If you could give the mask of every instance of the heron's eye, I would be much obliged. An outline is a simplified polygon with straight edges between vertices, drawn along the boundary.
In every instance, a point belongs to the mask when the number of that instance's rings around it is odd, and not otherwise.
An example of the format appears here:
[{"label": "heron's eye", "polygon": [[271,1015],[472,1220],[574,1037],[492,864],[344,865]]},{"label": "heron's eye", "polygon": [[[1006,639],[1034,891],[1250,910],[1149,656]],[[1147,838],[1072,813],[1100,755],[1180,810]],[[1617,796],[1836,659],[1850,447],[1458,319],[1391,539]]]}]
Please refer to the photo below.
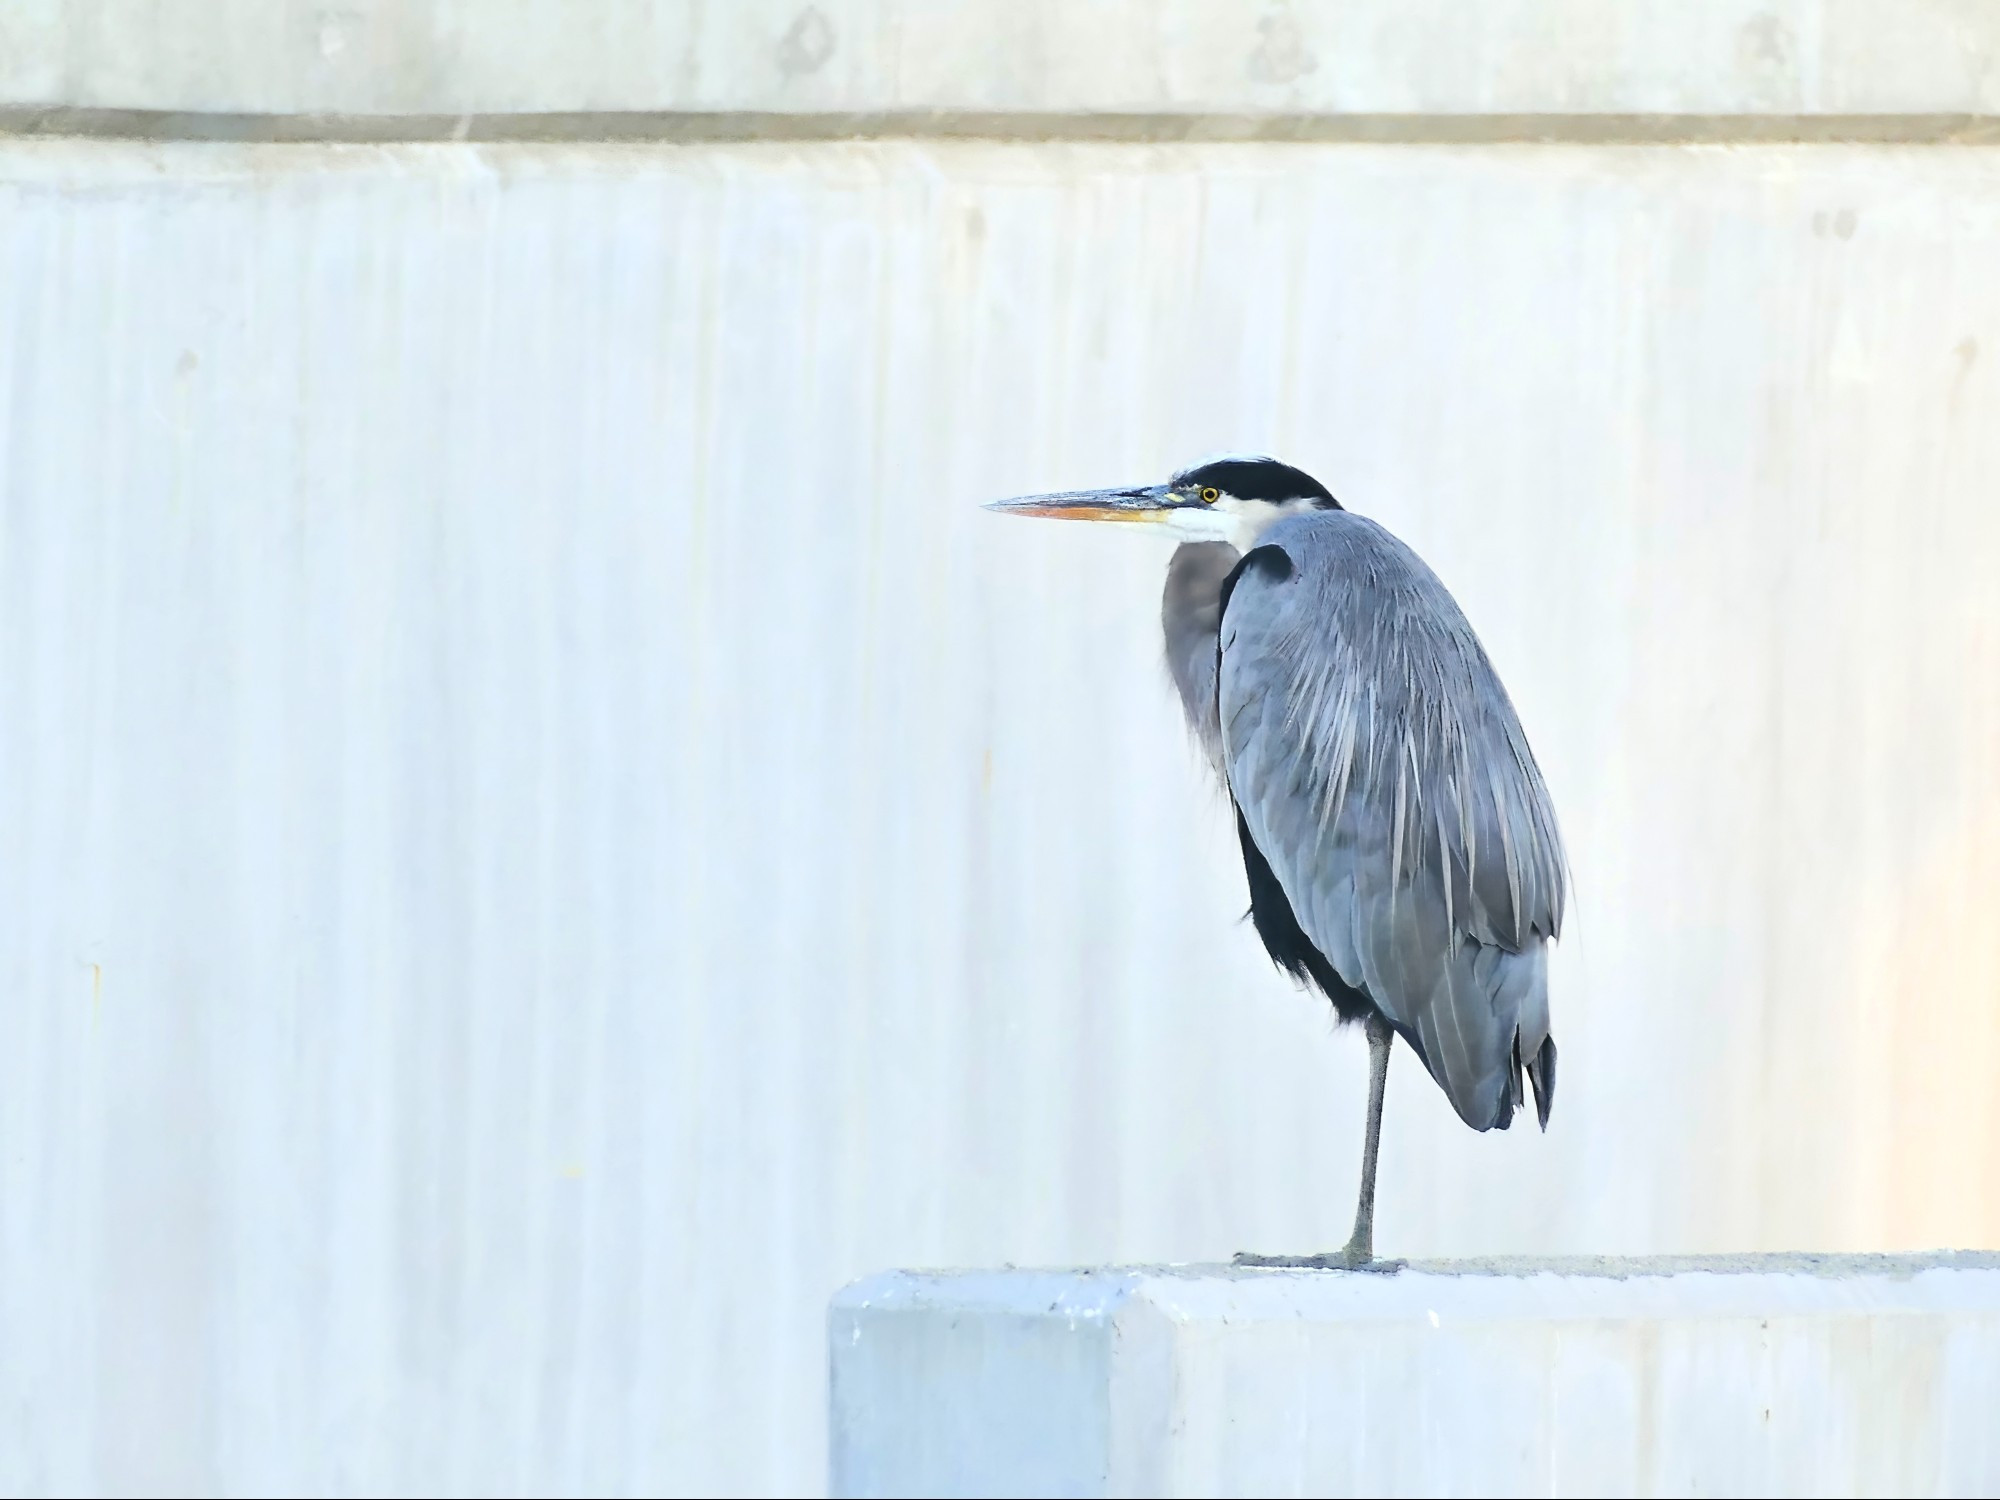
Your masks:
[{"label": "heron's eye", "polygon": [[1203,503],[1213,505],[1219,498],[1220,491],[1213,487],[1205,487],[1200,492],[1200,497]]}]

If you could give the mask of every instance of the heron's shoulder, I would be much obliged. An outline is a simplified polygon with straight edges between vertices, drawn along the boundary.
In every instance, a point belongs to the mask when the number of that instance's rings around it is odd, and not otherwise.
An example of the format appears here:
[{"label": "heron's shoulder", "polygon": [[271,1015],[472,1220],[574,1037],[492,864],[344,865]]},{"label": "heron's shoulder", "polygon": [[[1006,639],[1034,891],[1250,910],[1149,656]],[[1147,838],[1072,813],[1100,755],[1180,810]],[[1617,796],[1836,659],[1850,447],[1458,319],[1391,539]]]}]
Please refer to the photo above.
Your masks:
[{"label": "heron's shoulder", "polygon": [[1265,578],[1284,587],[1256,591],[1259,610],[1288,618],[1303,613],[1320,637],[1355,641],[1364,636],[1393,643],[1399,652],[1471,663],[1486,671],[1475,633],[1448,589],[1416,552],[1377,521],[1345,511],[1324,511],[1289,517],[1267,529],[1245,561],[1245,568],[1264,548],[1284,557],[1289,567],[1262,569]]},{"label": "heron's shoulder", "polygon": [[1435,575],[1408,545],[1374,519],[1343,510],[1317,510],[1287,517],[1268,528],[1258,539],[1258,546],[1280,548],[1302,574],[1309,576],[1336,573],[1350,586],[1372,582],[1392,585],[1435,584]]},{"label": "heron's shoulder", "polygon": [[1258,546],[1279,546],[1300,562],[1322,556],[1378,556],[1387,559],[1416,559],[1412,550],[1379,522],[1348,510],[1311,510],[1284,517],[1258,536]]}]

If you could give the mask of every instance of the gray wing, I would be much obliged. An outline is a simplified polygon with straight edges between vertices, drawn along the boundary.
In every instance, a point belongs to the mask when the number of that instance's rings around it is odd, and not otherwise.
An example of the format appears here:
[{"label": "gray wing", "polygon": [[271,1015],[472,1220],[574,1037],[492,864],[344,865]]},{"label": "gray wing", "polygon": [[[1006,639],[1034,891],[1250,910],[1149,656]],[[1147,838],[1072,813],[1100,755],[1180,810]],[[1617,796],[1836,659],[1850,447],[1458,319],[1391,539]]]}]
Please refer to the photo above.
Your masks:
[{"label": "gray wing", "polygon": [[1222,585],[1242,556],[1234,546],[1220,542],[1181,544],[1170,561],[1162,602],[1162,620],[1167,660],[1189,727],[1219,775],[1225,775],[1217,709],[1217,635],[1220,621]]},{"label": "gray wing", "polygon": [[1565,895],[1564,862],[1553,808],[1511,704],[1472,629],[1443,586],[1416,555],[1375,523],[1347,512],[1318,512],[1275,525],[1246,558],[1222,610],[1217,702],[1226,776],[1249,833],[1277,876],[1302,928],[1344,981],[1367,994],[1414,1048],[1467,1125],[1505,1128],[1522,1097],[1521,1070],[1526,1067],[1544,1126],[1553,1091],[1555,1046],[1549,1035],[1545,943],[1559,934]]}]

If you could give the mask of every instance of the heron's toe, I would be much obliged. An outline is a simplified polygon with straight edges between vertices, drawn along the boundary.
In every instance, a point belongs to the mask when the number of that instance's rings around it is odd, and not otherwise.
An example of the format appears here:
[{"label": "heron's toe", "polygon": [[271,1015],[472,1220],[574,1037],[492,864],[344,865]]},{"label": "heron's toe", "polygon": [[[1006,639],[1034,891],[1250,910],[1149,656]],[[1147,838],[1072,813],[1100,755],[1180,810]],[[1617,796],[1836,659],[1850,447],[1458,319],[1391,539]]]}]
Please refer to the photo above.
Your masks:
[{"label": "heron's toe", "polygon": [[1361,1261],[1348,1265],[1348,1269],[1371,1273],[1394,1274],[1406,1268],[1407,1262],[1401,1259],[1389,1259],[1371,1258],[1365,1261]]},{"label": "heron's toe", "polygon": [[1232,1263],[1240,1267],[1364,1271],[1391,1274],[1403,1269],[1406,1263],[1400,1260],[1381,1260],[1359,1253],[1351,1247],[1304,1256],[1266,1255],[1250,1252],[1237,1252]]}]

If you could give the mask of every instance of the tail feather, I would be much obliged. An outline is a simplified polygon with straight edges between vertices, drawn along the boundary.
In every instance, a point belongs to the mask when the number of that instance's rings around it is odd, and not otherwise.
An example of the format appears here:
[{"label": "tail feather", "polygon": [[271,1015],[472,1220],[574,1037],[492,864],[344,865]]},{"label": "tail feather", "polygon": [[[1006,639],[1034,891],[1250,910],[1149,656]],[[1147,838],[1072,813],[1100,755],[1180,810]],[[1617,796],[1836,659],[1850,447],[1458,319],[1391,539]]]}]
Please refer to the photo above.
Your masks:
[{"label": "tail feather", "polygon": [[1555,1091],[1557,1050],[1552,1035],[1545,1034],[1541,1044],[1534,1057],[1526,1066],[1533,1091],[1540,1128],[1546,1131]]}]

